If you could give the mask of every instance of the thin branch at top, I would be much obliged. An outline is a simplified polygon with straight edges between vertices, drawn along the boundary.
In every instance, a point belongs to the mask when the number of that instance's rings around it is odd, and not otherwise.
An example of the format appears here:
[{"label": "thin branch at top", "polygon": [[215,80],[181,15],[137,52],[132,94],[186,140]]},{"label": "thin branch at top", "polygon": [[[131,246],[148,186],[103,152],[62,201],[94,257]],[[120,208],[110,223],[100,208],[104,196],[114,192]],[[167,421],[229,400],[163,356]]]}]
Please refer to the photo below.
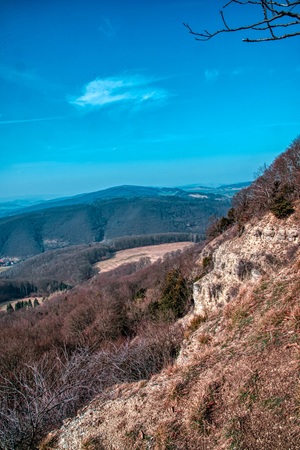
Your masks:
[{"label": "thin branch at top", "polygon": [[[185,23],[183,24],[195,38],[196,40],[203,41],[209,40],[219,34],[224,33],[251,30],[261,32],[267,31],[270,36],[261,36],[257,38],[244,38],[243,42],[259,42],[277,40],[298,36],[300,36],[300,28],[287,33],[283,33],[283,28],[300,26],[300,0],[289,1],[287,0],[283,3],[277,1],[267,0],[231,0],[225,4],[220,12],[221,19],[224,27],[213,32],[206,30],[202,32],[197,32],[192,29],[189,24]],[[225,16],[224,10],[233,4],[242,6],[249,5],[253,6],[262,13],[262,18],[255,22],[247,25],[242,25],[238,27],[230,27]],[[298,12],[294,10],[299,7]]]}]

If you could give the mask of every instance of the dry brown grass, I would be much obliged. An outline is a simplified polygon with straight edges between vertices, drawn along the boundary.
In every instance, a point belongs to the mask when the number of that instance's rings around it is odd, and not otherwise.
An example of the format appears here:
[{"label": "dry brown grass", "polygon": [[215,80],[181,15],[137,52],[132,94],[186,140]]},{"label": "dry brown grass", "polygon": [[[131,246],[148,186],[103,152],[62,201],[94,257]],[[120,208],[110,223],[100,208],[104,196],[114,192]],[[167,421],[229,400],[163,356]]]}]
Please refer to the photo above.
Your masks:
[{"label": "dry brown grass", "polygon": [[105,450],[105,448],[102,443],[101,438],[98,436],[94,436],[96,437],[90,437],[85,440],[82,445],[82,450]]},{"label": "dry brown grass", "polygon": [[193,333],[207,320],[207,315],[195,315],[189,323],[185,331],[185,338],[188,339],[191,335]]},{"label": "dry brown grass", "polygon": [[114,436],[116,449],[165,450],[298,450],[300,446],[300,385],[299,380],[300,358],[300,311],[299,300],[300,284],[297,270],[292,267],[281,271],[276,278],[266,277],[256,286],[249,285],[230,303],[221,311],[195,317],[187,326],[185,343],[178,365],[167,367],[163,373],[154,377],[142,386],[127,385],[127,391],[120,394],[117,401],[105,404],[105,416],[96,433],[107,442]]},{"label": "dry brown grass", "polygon": [[[213,333],[214,327],[209,325],[212,318],[208,317],[205,323],[197,321],[197,338],[199,353],[194,358],[195,363],[180,381],[173,385],[169,392],[175,403],[177,413],[173,419],[162,424],[157,428],[156,443],[158,449],[177,449],[196,450],[200,449],[253,450],[297,450],[300,446],[300,388],[299,379],[300,357],[300,338],[299,334],[300,308],[295,293],[296,278],[288,283],[277,283],[273,280],[263,280],[259,289],[238,298],[224,309],[220,326]],[[210,350],[205,359],[201,359],[201,346],[209,342]],[[268,305],[264,303],[262,292]],[[207,328],[211,330],[208,335]]]}]

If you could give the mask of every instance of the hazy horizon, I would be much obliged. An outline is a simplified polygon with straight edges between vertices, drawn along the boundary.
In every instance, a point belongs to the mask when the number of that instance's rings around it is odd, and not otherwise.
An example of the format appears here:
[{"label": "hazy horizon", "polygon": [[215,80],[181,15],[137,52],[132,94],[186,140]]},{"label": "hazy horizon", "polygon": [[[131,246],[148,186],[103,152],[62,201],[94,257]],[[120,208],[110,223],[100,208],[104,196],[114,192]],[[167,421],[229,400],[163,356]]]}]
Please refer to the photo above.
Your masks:
[{"label": "hazy horizon", "polygon": [[195,186],[195,187],[212,188],[218,188],[222,186],[229,186],[232,184],[240,184],[250,182],[245,180],[234,183],[209,183],[205,184],[200,182],[198,183],[190,183],[183,185],[179,186],[167,185],[166,186],[160,185],[119,185],[107,186],[100,189],[96,189],[95,191],[88,191],[76,192],[69,194],[62,194],[60,195],[48,193],[42,194],[37,193],[35,194],[16,196],[0,196],[0,202],[6,203],[4,202],[25,201],[45,201],[59,199],[87,194],[100,191],[118,187],[128,186],[141,187],[166,188],[175,188],[182,189]]},{"label": "hazy horizon", "polygon": [[[196,42],[181,23],[188,22],[195,30],[214,30],[221,26],[219,7],[222,2],[169,0],[162,1],[78,0],[71,3],[65,0],[47,2],[3,0],[0,6],[0,147],[0,198],[26,198],[37,195],[55,198],[100,190],[117,185],[178,186],[196,183],[222,185],[253,179],[253,175],[264,163],[269,164],[299,135],[300,125],[299,109],[300,93],[299,38],[259,44],[242,43],[242,33],[219,36],[208,42]],[[228,20],[234,25],[249,21],[247,9],[237,7],[233,13],[228,12]]]}]

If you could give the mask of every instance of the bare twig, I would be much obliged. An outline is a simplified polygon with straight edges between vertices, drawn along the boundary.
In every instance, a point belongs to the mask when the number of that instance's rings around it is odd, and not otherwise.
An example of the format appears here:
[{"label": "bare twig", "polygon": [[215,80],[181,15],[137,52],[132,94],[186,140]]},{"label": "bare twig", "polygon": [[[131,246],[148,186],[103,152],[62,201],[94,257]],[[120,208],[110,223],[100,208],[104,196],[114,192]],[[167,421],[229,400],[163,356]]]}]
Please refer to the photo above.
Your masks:
[{"label": "bare twig", "polygon": [[[297,36],[300,36],[300,5],[300,0],[281,2],[266,0],[257,1],[253,0],[231,0],[225,4],[220,12],[221,19],[224,27],[213,32],[206,30],[199,32],[194,31],[189,24],[185,23],[183,24],[194,37],[195,35],[195,39],[201,41],[206,41],[222,33],[235,32],[249,30],[261,32],[268,31],[268,36],[261,36],[257,38],[243,38],[243,42],[259,42],[279,40]],[[250,5],[261,11],[262,15],[262,18],[253,23],[237,27],[233,27],[229,25],[225,16],[224,10],[233,4],[241,6]],[[283,29],[288,28],[293,28],[293,31],[287,33],[283,33]],[[294,27],[299,27],[297,30]]]}]

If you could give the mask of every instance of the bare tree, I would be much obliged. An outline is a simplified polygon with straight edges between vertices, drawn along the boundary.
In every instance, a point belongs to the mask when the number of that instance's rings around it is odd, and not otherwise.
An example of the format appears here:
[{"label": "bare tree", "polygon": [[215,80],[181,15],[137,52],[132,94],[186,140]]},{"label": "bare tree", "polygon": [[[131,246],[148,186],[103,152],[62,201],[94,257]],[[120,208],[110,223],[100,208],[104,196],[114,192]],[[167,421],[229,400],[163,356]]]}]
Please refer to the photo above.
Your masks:
[{"label": "bare tree", "polygon": [[[184,25],[195,38],[196,40],[205,41],[209,40],[215,36],[222,33],[252,30],[259,33],[259,38],[244,38],[243,42],[258,42],[279,40],[296,36],[300,36],[300,0],[289,1],[289,0],[278,1],[268,0],[230,0],[224,5],[220,11],[221,18],[223,23],[223,28],[213,32],[205,30],[201,32],[197,32],[192,29],[189,24],[184,23]],[[229,25],[225,15],[225,10],[231,6],[247,6],[253,9],[258,13],[258,17],[256,21],[249,24],[233,27]]]}]

